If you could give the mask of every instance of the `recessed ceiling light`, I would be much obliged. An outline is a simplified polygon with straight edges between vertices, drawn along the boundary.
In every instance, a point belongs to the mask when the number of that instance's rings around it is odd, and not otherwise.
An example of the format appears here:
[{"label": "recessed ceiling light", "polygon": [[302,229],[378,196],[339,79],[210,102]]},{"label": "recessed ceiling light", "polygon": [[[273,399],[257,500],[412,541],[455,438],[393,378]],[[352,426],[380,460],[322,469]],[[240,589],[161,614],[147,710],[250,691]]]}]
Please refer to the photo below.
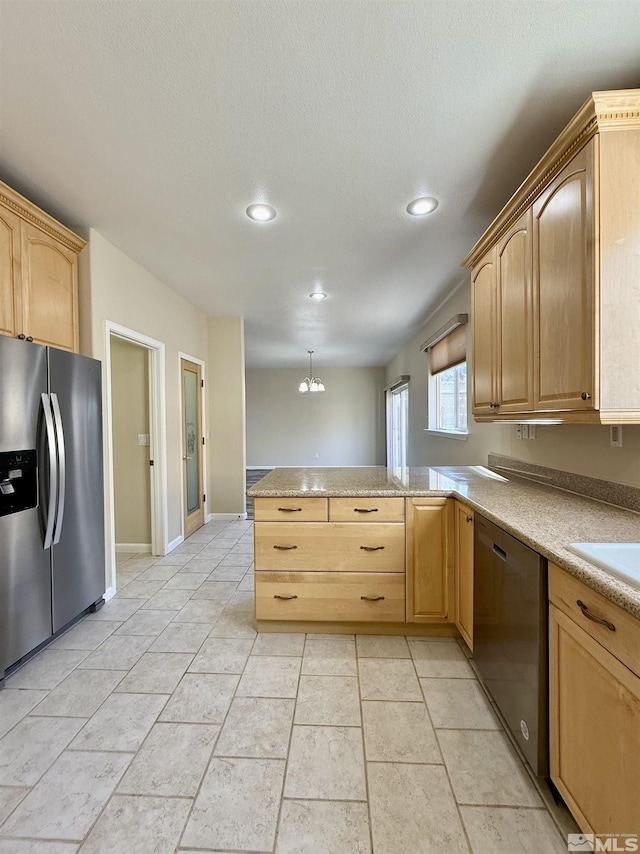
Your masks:
[{"label": "recessed ceiling light", "polygon": [[438,200],[432,197],[420,197],[410,202],[406,209],[409,214],[413,216],[423,216],[432,212],[438,207]]},{"label": "recessed ceiling light", "polygon": [[324,300],[327,296],[327,294],[323,292],[317,291],[309,294],[310,299],[319,300],[317,301]]},{"label": "recessed ceiling light", "polygon": [[277,213],[274,207],[267,204],[260,203],[256,204],[253,204],[247,207],[246,212],[248,217],[255,221],[264,222],[269,221],[275,218]]}]

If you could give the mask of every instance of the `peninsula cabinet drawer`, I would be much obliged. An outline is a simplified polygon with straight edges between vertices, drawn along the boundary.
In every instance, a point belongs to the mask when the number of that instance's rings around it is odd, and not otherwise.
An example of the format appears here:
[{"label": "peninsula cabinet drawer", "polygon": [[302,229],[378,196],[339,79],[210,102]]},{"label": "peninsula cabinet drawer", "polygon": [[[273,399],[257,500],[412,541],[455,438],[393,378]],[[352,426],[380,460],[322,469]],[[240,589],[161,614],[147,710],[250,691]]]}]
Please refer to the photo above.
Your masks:
[{"label": "peninsula cabinet drawer", "polygon": [[329,498],[329,520],[335,522],[366,522],[370,523],[391,522],[404,522],[405,517],[404,506],[404,498],[399,497],[389,498],[376,498],[372,497],[360,498],[348,498]]},{"label": "peninsula cabinet drawer", "polygon": [[631,670],[640,676],[640,621],[599,593],[595,591],[575,577],[549,562],[549,598],[552,603]]},{"label": "peninsula cabinet drawer", "polygon": [[257,572],[255,577],[256,601],[256,618],[264,620],[284,620],[390,622],[405,622],[405,574],[379,573],[375,574],[353,573],[339,573]]},{"label": "peninsula cabinet drawer", "polygon": [[257,571],[274,570],[373,572],[404,572],[405,560],[405,538],[404,525],[390,523],[361,525],[350,523],[263,523],[255,523],[255,567]]},{"label": "peninsula cabinet drawer", "polygon": [[312,498],[254,498],[254,521],[275,521],[298,522],[310,521],[315,522],[326,522],[328,518],[328,498],[316,497]]}]

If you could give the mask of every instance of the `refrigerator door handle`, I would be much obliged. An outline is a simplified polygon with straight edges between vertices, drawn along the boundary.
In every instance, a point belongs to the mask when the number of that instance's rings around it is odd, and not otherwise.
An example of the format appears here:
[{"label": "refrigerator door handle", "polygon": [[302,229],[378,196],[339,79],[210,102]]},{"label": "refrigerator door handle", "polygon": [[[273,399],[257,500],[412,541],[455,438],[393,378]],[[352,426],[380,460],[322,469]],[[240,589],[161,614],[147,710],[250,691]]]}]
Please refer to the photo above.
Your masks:
[{"label": "refrigerator door handle", "polygon": [[59,486],[56,519],[53,541],[53,546],[59,542],[61,534],[65,507],[66,481],[66,458],[64,434],[64,430],[58,398],[56,393],[51,393],[50,395],[56,430],[59,471]]},{"label": "refrigerator door handle", "polygon": [[47,517],[44,541],[44,550],[48,549],[52,546],[54,525],[57,512],[58,478],[58,459],[52,410],[49,395],[42,392],[41,397],[46,430],[49,471],[49,494],[47,512]]}]

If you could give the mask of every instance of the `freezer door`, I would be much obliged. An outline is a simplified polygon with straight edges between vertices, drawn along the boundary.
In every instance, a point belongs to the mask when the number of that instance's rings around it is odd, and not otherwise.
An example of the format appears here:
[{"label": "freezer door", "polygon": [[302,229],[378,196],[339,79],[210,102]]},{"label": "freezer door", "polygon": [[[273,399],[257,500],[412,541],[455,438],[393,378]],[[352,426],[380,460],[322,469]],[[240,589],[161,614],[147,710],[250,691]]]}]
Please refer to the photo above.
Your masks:
[{"label": "freezer door", "polygon": [[41,395],[47,391],[47,373],[46,348],[0,335],[0,452],[15,452],[38,449],[37,459],[39,482],[38,507],[0,516],[0,681],[6,669],[52,635],[50,551],[43,548],[43,530],[48,507],[48,463],[43,434]]},{"label": "freezer door", "polygon": [[56,430],[59,458],[60,498],[53,539],[52,575],[53,585],[53,631],[57,631],[101,598],[105,591],[105,562],[103,470],[101,364],[93,359],[50,348],[49,353],[50,390]]}]

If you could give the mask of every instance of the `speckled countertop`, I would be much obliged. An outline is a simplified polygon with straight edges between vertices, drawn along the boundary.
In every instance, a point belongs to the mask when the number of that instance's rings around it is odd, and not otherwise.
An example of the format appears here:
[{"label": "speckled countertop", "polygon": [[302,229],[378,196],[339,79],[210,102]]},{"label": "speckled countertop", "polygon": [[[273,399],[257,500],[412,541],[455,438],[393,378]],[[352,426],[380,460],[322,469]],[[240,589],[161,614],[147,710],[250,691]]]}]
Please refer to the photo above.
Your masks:
[{"label": "speckled countertop", "polygon": [[395,469],[380,467],[358,467],[354,468],[276,468],[246,492],[251,497],[337,496],[410,497],[445,496],[457,498],[596,590],[640,619],[640,591],[569,551],[565,544],[577,542],[640,542],[640,514],[572,493],[515,476],[502,477],[483,467],[434,467]]}]

